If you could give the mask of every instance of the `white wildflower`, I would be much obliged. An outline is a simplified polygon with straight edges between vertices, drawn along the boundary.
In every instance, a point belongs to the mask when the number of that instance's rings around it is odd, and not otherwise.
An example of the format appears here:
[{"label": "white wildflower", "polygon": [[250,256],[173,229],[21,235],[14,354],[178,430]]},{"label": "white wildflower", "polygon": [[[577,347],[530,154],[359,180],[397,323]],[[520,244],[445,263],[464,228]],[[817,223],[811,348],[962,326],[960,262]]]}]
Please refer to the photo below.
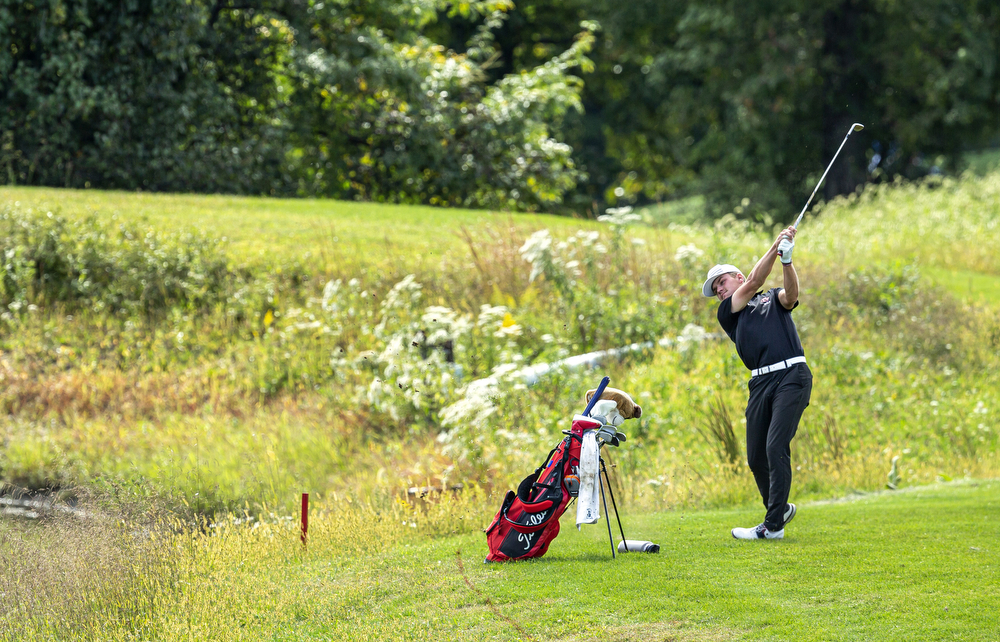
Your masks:
[{"label": "white wildflower", "polygon": [[704,252],[692,243],[690,244],[680,246],[677,250],[674,257],[675,261],[683,263],[690,262],[698,259],[704,255]]},{"label": "white wildflower", "polygon": [[625,206],[623,207],[606,209],[604,215],[598,216],[597,220],[601,222],[607,222],[612,226],[625,227],[630,224],[641,220],[641,216],[633,212],[632,206]]},{"label": "white wildflower", "polygon": [[685,353],[689,352],[695,345],[704,341],[707,337],[707,333],[703,327],[695,324],[687,324],[677,339],[677,347],[680,352]]},{"label": "white wildflower", "polygon": [[501,323],[508,312],[507,306],[492,306],[488,304],[483,304],[480,308],[480,312],[477,321],[477,327],[491,327]]},{"label": "white wildflower", "polygon": [[526,262],[531,263],[532,268],[529,280],[533,282],[537,277],[545,273],[545,268],[552,263],[552,239],[548,229],[538,231],[531,235],[520,248],[519,252]]}]

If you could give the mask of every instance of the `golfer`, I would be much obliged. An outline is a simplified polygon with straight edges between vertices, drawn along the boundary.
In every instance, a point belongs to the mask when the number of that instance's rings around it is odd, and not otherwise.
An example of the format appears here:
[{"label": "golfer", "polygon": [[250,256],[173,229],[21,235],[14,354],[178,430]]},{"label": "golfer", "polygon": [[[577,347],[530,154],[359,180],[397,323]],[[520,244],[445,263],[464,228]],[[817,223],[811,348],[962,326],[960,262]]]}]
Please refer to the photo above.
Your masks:
[{"label": "golfer", "polygon": [[[715,296],[721,301],[717,315],[720,325],[735,343],[738,354],[750,372],[749,397],[746,412],[747,459],[766,509],[765,521],[754,527],[732,529],[732,536],[738,539],[781,539],[784,535],[784,527],[796,515],[796,506],[788,502],[792,472],[790,457],[790,443],[796,432],[799,420],[810,399],[812,377],[790,312],[798,305],[799,281],[791,260],[796,228],[785,228],[746,278],[734,265],[717,265],[710,269],[703,287],[703,294],[708,297]],[[784,287],[760,291],[779,256],[781,261]]]}]

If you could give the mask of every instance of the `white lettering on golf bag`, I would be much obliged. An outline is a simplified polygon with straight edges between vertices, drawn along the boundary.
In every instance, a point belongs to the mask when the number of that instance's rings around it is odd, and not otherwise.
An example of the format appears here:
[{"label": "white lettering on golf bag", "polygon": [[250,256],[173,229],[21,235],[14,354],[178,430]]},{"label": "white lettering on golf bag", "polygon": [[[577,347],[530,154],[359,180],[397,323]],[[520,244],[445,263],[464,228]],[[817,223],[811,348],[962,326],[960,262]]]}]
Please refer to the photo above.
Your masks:
[{"label": "white lettering on golf bag", "polygon": [[524,544],[524,551],[530,550],[532,543],[533,538],[538,534],[536,533],[518,533],[518,541]]},{"label": "white lettering on golf bag", "polygon": [[526,525],[534,526],[540,524],[544,522],[547,511],[543,511],[536,514],[530,514],[527,516]]}]

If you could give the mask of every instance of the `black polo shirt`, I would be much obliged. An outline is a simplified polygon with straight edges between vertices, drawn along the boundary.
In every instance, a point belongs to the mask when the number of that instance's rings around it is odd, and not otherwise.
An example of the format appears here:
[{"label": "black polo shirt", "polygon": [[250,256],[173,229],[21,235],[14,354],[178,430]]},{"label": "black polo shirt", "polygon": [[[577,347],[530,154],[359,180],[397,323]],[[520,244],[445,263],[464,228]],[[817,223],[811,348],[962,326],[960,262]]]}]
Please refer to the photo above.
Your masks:
[{"label": "black polo shirt", "polygon": [[[752,370],[804,354],[791,314],[791,310],[786,309],[778,299],[778,294],[783,288],[772,288],[765,293],[759,292],[752,297],[743,310],[733,314],[731,296],[720,303],[717,315],[720,325],[736,345],[737,352],[748,369]],[[797,300],[793,308],[799,304]]]}]

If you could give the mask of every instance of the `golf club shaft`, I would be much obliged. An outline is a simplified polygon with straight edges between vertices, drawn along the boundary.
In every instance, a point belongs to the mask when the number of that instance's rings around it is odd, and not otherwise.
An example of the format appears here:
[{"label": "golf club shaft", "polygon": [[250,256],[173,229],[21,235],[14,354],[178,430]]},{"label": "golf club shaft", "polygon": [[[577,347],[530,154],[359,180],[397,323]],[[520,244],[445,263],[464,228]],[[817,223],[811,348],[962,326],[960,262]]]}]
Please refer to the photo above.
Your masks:
[{"label": "golf club shaft", "polygon": [[801,220],[805,212],[825,178],[843,147],[846,144],[847,140],[853,131],[863,128],[860,124],[856,123],[851,125],[841,144],[831,160],[823,174],[806,203],[792,227],[796,229]]}]

